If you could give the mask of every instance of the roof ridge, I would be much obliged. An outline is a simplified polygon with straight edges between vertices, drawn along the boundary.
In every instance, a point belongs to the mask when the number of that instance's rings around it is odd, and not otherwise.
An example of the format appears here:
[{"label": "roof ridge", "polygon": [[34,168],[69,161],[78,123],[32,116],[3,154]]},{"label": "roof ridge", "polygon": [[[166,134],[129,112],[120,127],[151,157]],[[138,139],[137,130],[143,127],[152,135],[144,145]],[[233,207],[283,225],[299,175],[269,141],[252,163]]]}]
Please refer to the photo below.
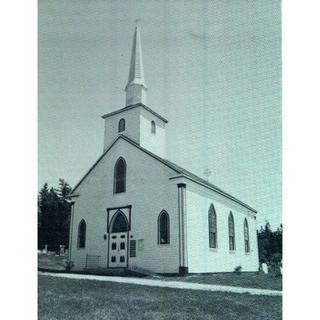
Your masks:
[{"label": "roof ridge", "polygon": [[197,175],[175,163],[167,159],[165,159],[161,157],[142,147],[138,144],[125,135],[121,135],[122,137],[130,142],[143,151],[147,153],[148,153],[162,162],[164,162],[175,171],[180,174],[183,174],[186,178],[195,179],[197,180],[206,186],[210,187],[214,189],[220,193],[227,196],[232,200],[233,200],[242,205],[255,212],[257,212],[257,211],[245,203],[233,196],[229,194],[220,188],[213,184],[205,180]]},{"label": "roof ridge", "polygon": [[163,122],[168,123],[168,120],[152,109],[144,104],[140,102],[138,103],[121,108],[106,114],[105,114],[101,116],[104,120],[106,118],[122,112],[138,107],[142,107],[146,110],[153,114],[163,121]]}]

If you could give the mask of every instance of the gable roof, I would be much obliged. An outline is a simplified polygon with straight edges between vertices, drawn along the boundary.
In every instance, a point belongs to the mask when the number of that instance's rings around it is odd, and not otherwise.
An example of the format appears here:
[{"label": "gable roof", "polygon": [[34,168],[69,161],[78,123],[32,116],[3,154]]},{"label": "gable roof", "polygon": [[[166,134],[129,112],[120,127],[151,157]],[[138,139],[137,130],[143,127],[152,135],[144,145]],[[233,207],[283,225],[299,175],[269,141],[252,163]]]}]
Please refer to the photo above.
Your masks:
[{"label": "gable roof", "polygon": [[107,118],[116,114],[124,112],[137,107],[141,107],[148,111],[159,118],[161,120],[166,123],[168,123],[168,120],[163,117],[153,110],[142,103],[138,103],[136,104],[130,105],[112,112],[106,114],[102,116],[103,119]]},{"label": "gable roof", "polygon": [[255,213],[257,213],[257,211],[245,203],[236,198],[214,185],[178,165],[166,159],[162,158],[158,156],[146,149],[142,147],[137,143],[132,140],[123,134],[119,134],[118,136],[110,146],[104,152],[93,165],[83,177],[75,186],[70,193],[70,196],[77,196],[73,194],[74,192],[82,182],[102,159],[119,139],[123,139],[143,152],[147,154],[165,165],[174,171],[179,175],[190,180],[199,184],[224,196],[246,208]]}]

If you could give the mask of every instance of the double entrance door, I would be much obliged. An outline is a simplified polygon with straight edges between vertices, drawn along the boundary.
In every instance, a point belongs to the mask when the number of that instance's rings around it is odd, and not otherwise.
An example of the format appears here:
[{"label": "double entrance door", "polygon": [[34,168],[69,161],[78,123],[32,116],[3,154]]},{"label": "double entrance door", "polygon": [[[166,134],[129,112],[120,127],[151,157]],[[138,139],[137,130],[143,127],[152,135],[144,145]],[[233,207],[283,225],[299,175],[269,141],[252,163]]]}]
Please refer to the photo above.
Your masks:
[{"label": "double entrance door", "polygon": [[128,232],[118,232],[116,233],[111,233],[110,235],[109,248],[109,267],[127,267],[128,248],[127,247],[128,241],[127,236]]}]

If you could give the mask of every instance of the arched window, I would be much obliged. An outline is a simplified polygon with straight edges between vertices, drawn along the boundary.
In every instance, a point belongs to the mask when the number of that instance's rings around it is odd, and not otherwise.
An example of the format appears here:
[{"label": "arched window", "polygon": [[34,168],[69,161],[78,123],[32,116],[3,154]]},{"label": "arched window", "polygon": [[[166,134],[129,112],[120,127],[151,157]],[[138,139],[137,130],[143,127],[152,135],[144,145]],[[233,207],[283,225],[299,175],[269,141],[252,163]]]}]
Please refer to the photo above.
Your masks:
[{"label": "arched window", "polygon": [[124,120],[123,118],[119,120],[118,127],[118,131],[119,133],[125,131],[125,118]]},{"label": "arched window", "polygon": [[169,216],[167,212],[166,211],[162,211],[159,215],[158,220],[158,243],[161,244],[169,244],[170,242],[170,227]]},{"label": "arched window", "polygon": [[78,239],[77,244],[78,248],[85,248],[86,236],[86,224],[85,220],[81,220],[78,226]]},{"label": "arched window", "polygon": [[215,210],[213,204],[211,204],[211,205],[208,212],[208,218],[209,236],[209,248],[217,248],[217,219]]},{"label": "arched window", "polygon": [[114,174],[114,192],[117,193],[121,193],[126,191],[126,163],[125,161],[121,156],[117,161],[115,165]]},{"label": "arched window", "polygon": [[232,212],[230,212],[228,220],[229,236],[229,249],[230,251],[234,251],[235,249],[235,235],[234,220]]},{"label": "arched window", "polygon": [[247,253],[251,252],[250,251],[249,234],[249,229],[247,220],[245,217],[244,224],[244,235],[245,251]]},{"label": "arched window", "polygon": [[126,232],[129,230],[129,226],[128,221],[126,217],[123,212],[119,210],[114,216],[112,220],[111,227],[111,232],[113,233],[122,232]]},{"label": "arched window", "polygon": [[151,121],[151,133],[155,135],[156,133],[156,125],[154,121]]}]

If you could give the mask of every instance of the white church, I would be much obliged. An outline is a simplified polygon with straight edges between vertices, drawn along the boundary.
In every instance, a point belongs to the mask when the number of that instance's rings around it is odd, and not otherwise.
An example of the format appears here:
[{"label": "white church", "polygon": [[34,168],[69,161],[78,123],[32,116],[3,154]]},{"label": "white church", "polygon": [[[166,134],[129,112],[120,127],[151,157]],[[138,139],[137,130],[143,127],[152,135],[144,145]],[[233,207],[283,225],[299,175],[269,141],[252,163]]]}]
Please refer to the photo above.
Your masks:
[{"label": "white church", "polygon": [[236,267],[241,266],[243,271],[257,271],[259,267],[256,228],[256,210],[214,185],[170,161],[166,152],[166,128],[168,120],[149,107],[146,102],[147,88],[144,77],[139,27],[135,27],[129,76],[126,88],[126,102],[125,107],[102,116],[105,122],[104,145],[103,153],[74,188],[70,195],[72,206],[69,247],[69,261],[73,261],[73,271],[106,270],[113,268],[125,268],[133,270],[145,270],[162,274],[173,274],[233,272]]}]

